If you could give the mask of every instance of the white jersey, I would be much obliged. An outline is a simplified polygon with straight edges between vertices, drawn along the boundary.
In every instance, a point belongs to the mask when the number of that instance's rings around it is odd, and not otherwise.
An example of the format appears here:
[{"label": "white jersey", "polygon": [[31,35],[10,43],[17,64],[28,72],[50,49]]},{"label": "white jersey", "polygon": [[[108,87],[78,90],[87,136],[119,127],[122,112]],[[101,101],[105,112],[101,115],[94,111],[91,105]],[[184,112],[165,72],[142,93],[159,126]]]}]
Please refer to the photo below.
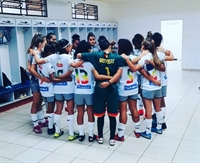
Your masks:
[{"label": "white jersey", "polygon": [[[118,85],[118,91],[120,96],[128,96],[138,94],[138,87],[137,72],[132,72],[129,68],[128,66],[124,66],[123,69],[122,74],[119,81],[117,85]],[[137,57],[133,55],[130,55],[129,57],[131,60]]]},{"label": "white jersey", "polygon": [[[75,88],[75,93],[78,94],[92,94],[94,91],[94,77],[92,71],[94,68],[94,66],[89,62],[84,62],[80,67],[75,69],[75,81],[76,85]],[[75,62],[79,60],[80,59],[76,59]]]},{"label": "white jersey", "polygon": [[[41,93],[43,97],[50,97],[54,96],[54,94],[53,83],[50,83],[42,82],[40,78],[38,81],[39,82],[40,90]],[[54,73],[54,69],[52,64],[50,63],[44,63],[46,64],[37,65],[37,71],[39,75],[45,77],[49,77],[50,74]]]},{"label": "white jersey", "polygon": [[167,61],[165,61],[166,55],[165,57],[165,53],[161,52],[157,52],[157,54],[159,58],[160,61],[164,63],[166,71],[165,72],[161,72],[160,70],[161,85],[162,86],[166,86],[168,82],[167,71]]},{"label": "white jersey", "polygon": [[[140,59],[138,63],[140,65],[153,76],[154,79],[160,81],[160,72],[154,68],[151,64],[146,64],[145,61],[148,60],[148,61],[153,60],[153,57],[151,53],[149,53],[147,54]],[[152,82],[148,80],[142,76],[141,77],[141,89],[152,91],[153,90],[157,90],[161,89],[161,86],[158,86],[156,85]]]},{"label": "white jersey", "polygon": [[[70,68],[70,64],[75,61],[74,60],[70,54],[54,54],[45,58],[45,62],[49,62],[53,65],[55,72],[55,77],[59,77],[61,75],[67,72]],[[69,82],[64,82],[54,83],[54,93],[57,94],[69,94],[74,93],[74,89],[75,85],[73,80]]]}]

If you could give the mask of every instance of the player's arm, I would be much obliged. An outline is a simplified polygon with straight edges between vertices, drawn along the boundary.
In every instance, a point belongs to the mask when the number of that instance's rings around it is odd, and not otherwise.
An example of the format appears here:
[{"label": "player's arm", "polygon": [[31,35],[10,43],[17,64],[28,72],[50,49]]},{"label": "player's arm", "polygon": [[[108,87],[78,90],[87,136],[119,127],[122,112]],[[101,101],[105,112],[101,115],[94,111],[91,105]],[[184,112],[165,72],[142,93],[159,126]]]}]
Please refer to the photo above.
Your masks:
[{"label": "player's arm", "polygon": [[118,81],[122,74],[122,68],[118,68],[117,72],[116,73],[111,79],[106,82],[104,82],[100,83],[100,87],[102,88],[106,88],[107,87],[113,83],[116,83]]},{"label": "player's arm", "polygon": [[174,60],[174,56],[172,52],[170,50],[164,49],[164,48],[160,46],[161,47],[157,47],[157,51],[164,52],[165,53],[165,57],[164,60],[166,61],[170,61]]},{"label": "player's arm", "polygon": [[141,75],[142,75],[148,80],[154,83],[155,85],[160,86],[161,85],[160,81],[154,79],[152,75],[147,71],[145,69],[141,68],[139,71]]},{"label": "player's arm", "polygon": [[111,76],[101,75],[95,70],[97,69],[93,69],[92,72],[93,74],[95,79],[98,80],[109,80],[113,77]]},{"label": "player's arm", "polygon": [[40,76],[37,72],[36,69],[36,64],[32,64],[31,67],[30,71],[31,73],[31,74],[45,82],[50,83],[50,80],[48,78]]},{"label": "player's arm", "polygon": [[77,68],[81,66],[84,62],[83,60],[78,60],[80,61],[72,62],[71,62],[70,66],[74,68]]},{"label": "player's arm", "polygon": [[73,69],[69,69],[66,73],[63,74],[58,77],[60,79],[65,79],[65,80],[69,78],[70,80],[71,76],[71,75],[73,71]]},{"label": "player's arm", "polygon": [[141,54],[137,57],[131,60],[131,61],[133,64],[138,63],[139,60],[149,52],[145,50],[143,50]]},{"label": "player's arm", "polygon": [[40,59],[36,53],[35,51],[32,51],[32,55],[34,56],[35,60],[36,63],[39,64],[43,64],[47,62],[46,58],[48,57],[44,58],[42,58]]},{"label": "player's arm", "polygon": [[56,83],[63,82],[67,80],[65,79],[56,78],[54,75],[54,73],[50,74],[49,73],[50,80],[51,82]]},{"label": "player's arm", "polygon": [[156,66],[154,62],[153,61],[153,60],[148,61],[147,59],[145,62],[146,64],[150,64],[156,69],[162,72],[165,72],[166,70],[164,63],[163,64],[162,61],[160,66]]}]

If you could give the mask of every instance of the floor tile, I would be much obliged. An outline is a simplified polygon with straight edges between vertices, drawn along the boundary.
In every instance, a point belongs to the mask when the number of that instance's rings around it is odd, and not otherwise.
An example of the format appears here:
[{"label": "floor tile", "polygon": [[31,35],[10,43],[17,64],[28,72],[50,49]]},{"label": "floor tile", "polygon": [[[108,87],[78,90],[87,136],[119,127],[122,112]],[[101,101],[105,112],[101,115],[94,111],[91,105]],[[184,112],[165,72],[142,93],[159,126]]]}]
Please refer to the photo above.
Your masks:
[{"label": "floor tile", "polygon": [[1,141],[9,142],[12,143],[21,138],[25,136],[26,134],[21,133],[12,131],[9,132],[1,136]]},{"label": "floor tile", "polygon": [[199,153],[195,153],[184,151],[178,150],[172,162],[173,163],[199,163],[200,161],[200,155]]},{"label": "floor tile", "polygon": [[32,133],[33,127],[33,125],[31,124],[26,124],[22,126],[15,129],[14,131],[17,132],[23,133],[27,134]]},{"label": "floor tile", "polygon": [[198,143],[194,141],[186,140],[182,140],[178,149],[178,150],[191,152],[196,153],[200,153],[200,143]]},{"label": "floor tile", "polygon": [[11,143],[0,141],[0,149],[10,144]]},{"label": "floor tile", "polygon": [[190,140],[199,142],[200,140],[200,133],[187,130],[184,135],[183,138],[185,140]]},{"label": "floor tile", "polygon": [[1,136],[11,131],[0,129],[0,139],[1,141]]},{"label": "floor tile", "polygon": [[74,157],[73,157],[65,155],[53,153],[50,153],[50,154],[40,161],[39,163],[69,163],[76,158]]},{"label": "floor tile", "polygon": [[35,163],[40,161],[45,157],[51,153],[49,152],[37,149],[30,148],[24,152],[20,154],[16,157],[12,160],[14,160],[19,161],[25,163],[31,162],[30,161],[30,159],[32,163]]},{"label": "floor tile", "polygon": [[78,158],[74,159],[71,163],[97,163],[97,162],[86,160]]},{"label": "floor tile", "polygon": [[0,157],[0,163],[5,163],[11,159],[3,158],[5,157]]},{"label": "floor tile", "polygon": [[140,160],[136,163],[169,163],[169,162],[161,160],[155,159],[150,158],[142,156],[142,158],[140,158]]},{"label": "floor tile", "polygon": [[113,151],[106,149],[99,148],[93,147],[91,147],[87,149],[81,153],[78,157],[79,158],[92,161],[101,163],[105,161],[111,154]]},{"label": "floor tile", "polygon": [[13,159],[15,157],[28,149],[28,147],[18,145],[12,144],[10,144],[5,147],[1,149],[0,150],[1,150],[0,155],[2,157],[8,158],[9,159]]},{"label": "floor tile", "polygon": [[1,126],[1,129],[9,130],[13,130],[20,127],[24,125],[24,123],[16,122],[11,122],[7,123]]}]

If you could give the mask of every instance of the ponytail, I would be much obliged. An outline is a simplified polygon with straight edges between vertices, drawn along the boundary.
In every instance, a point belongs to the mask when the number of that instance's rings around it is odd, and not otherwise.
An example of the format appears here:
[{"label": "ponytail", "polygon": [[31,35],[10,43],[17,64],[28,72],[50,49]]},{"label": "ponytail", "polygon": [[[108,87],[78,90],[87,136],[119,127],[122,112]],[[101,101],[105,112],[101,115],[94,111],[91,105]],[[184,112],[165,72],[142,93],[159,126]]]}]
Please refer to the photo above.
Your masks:
[{"label": "ponytail", "polygon": [[159,67],[161,64],[161,62],[158,57],[155,46],[154,40],[151,40],[152,48],[152,52],[154,64],[157,66],[155,67]]}]

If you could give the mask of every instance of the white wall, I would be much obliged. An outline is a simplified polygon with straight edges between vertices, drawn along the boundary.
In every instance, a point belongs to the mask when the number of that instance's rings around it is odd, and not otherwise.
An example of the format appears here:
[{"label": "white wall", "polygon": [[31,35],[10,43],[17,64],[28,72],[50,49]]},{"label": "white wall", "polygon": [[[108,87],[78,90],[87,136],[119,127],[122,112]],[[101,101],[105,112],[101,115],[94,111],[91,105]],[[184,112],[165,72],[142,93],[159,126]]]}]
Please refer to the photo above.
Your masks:
[{"label": "white wall", "polygon": [[157,32],[161,32],[161,20],[183,20],[183,32],[182,67],[184,69],[200,69],[200,52],[199,48],[200,44],[199,37],[200,39],[200,32],[199,34],[200,26],[199,27],[200,19],[200,4],[199,0],[183,1],[164,1],[166,0],[160,1],[151,0],[145,1],[140,1],[134,0],[134,2],[128,3],[120,3],[112,4],[113,20],[114,21],[118,22],[118,38],[125,38],[132,39],[136,33],[140,33],[146,36],[147,31]]}]

